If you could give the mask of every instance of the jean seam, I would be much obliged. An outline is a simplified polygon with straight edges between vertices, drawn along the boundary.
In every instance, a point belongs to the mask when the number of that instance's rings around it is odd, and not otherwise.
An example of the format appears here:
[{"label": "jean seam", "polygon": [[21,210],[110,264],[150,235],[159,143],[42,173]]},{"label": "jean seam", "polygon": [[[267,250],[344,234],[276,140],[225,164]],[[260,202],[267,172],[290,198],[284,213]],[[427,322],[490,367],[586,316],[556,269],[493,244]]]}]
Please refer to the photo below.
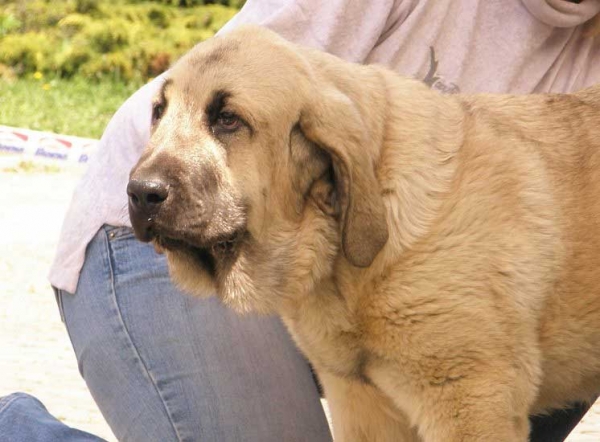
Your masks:
[{"label": "jean seam", "polygon": [[62,290],[55,287],[52,287],[53,290],[55,295],[55,299],[57,304],[58,309],[61,320],[62,323],[65,324],[65,320],[63,304],[62,297]]},{"label": "jean seam", "polygon": [[23,399],[27,398],[18,393],[16,393],[6,398],[9,400],[4,401],[0,401],[0,413],[4,412],[9,407],[16,401],[22,399]]},{"label": "jean seam", "polygon": [[151,383],[160,399],[165,411],[167,417],[172,427],[178,442],[184,442],[178,431],[169,409],[158,385],[140,354],[131,337],[121,313],[120,307],[117,298],[115,284],[115,274],[114,270],[112,249],[110,243],[107,233],[104,230],[104,239],[108,254],[108,261],[110,281],[110,288],[115,308],[120,324],[123,329],[128,342],[132,349],[143,371]]}]

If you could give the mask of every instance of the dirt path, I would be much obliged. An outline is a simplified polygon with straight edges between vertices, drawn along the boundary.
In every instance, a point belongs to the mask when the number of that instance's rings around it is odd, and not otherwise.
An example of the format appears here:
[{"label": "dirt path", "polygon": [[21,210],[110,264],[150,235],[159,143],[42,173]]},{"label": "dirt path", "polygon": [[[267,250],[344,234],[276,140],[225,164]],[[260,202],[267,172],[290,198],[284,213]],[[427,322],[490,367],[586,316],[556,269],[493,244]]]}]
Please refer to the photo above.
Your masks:
[{"label": "dirt path", "polygon": [[[0,396],[17,391],[23,391],[38,397],[54,415],[69,425],[85,430],[111,441],[116,440],[99,412],[77,370],[77,364],[66,332],[60,320],[53,294],[46,280],[46,276],[54,251],[63,216],[78,175],[73,172],[49,173],[12,173],[0,172],[0,186],[2,190],[0,216],[0,246],[4,252],[0,256]],[[598,403],[569,438],[568,442],[600,441],[600,403]]]}]

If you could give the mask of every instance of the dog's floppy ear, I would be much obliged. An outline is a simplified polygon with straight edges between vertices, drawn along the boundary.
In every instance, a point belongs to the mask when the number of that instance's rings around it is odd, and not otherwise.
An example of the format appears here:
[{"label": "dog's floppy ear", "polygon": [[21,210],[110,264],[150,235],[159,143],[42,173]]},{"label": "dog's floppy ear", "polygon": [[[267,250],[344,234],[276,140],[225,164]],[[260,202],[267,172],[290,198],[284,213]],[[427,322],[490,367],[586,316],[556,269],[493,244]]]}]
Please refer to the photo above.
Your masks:
[{"label": "dog's floppy ear", "polygon": [[334,172],[335,188],[339,205],[340,224],[342,231],[342,249],[349,262],[358,267],[368,267],[388,240],[388,230],[384,207],[374,169],[373,161],[369,154],[374,150],[369,148],[368,143],[372,143],[360,114],[354,104],[346,95],[334,89],[326,91],[321,90],[302,111],[299,122],[301,130],[307,138],[331,155]]}]

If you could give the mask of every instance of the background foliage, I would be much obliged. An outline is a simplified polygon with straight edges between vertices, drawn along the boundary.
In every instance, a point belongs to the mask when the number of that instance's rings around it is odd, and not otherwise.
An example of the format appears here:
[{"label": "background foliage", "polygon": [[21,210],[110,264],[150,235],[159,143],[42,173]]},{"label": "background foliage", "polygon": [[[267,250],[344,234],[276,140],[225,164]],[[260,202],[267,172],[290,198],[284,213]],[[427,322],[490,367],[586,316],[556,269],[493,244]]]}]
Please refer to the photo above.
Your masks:
[{"label": "background foliage", "polygon": [[88,79],[107,77],[124,80],[145,80],[162,72],[180,55],[195,44],[210,37],[234,15],[241,2],[237,0],[159,0],[152,1],[126,0],[103,1],[99,0],[22,0],[17,2],[0,1],[0,71],[5,77],[11,75],[20,76],[36,72],[66,78],[78,75]]},{"label": "background foliage", "polygon": [[231,18],[243,4],[244,0],[20,0],[14,1],[0,0],[0,124],[47,130],[83,136],[98,137],[116,108],[140,85],[164,71],[180,56],[197,43],[209,38]]}]

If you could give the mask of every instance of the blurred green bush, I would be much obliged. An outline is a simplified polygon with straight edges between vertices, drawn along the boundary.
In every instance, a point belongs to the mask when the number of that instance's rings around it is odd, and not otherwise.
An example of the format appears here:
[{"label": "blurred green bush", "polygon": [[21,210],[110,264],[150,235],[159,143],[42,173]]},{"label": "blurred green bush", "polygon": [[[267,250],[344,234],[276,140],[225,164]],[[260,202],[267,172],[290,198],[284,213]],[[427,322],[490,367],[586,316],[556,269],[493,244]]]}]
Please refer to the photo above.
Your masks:
[{"label": "blurred green bush", "polygon": [[142,82],[159,74],[181,55],[197,43],[210,37],[232,17],[243,4],[243,0],[144,0],[22,0],[18,2],[0,0],[0,77],[27,77],[37,72],[49,76],[68,78],[75,76],[97,80],[108,78],[118,80]]}]

